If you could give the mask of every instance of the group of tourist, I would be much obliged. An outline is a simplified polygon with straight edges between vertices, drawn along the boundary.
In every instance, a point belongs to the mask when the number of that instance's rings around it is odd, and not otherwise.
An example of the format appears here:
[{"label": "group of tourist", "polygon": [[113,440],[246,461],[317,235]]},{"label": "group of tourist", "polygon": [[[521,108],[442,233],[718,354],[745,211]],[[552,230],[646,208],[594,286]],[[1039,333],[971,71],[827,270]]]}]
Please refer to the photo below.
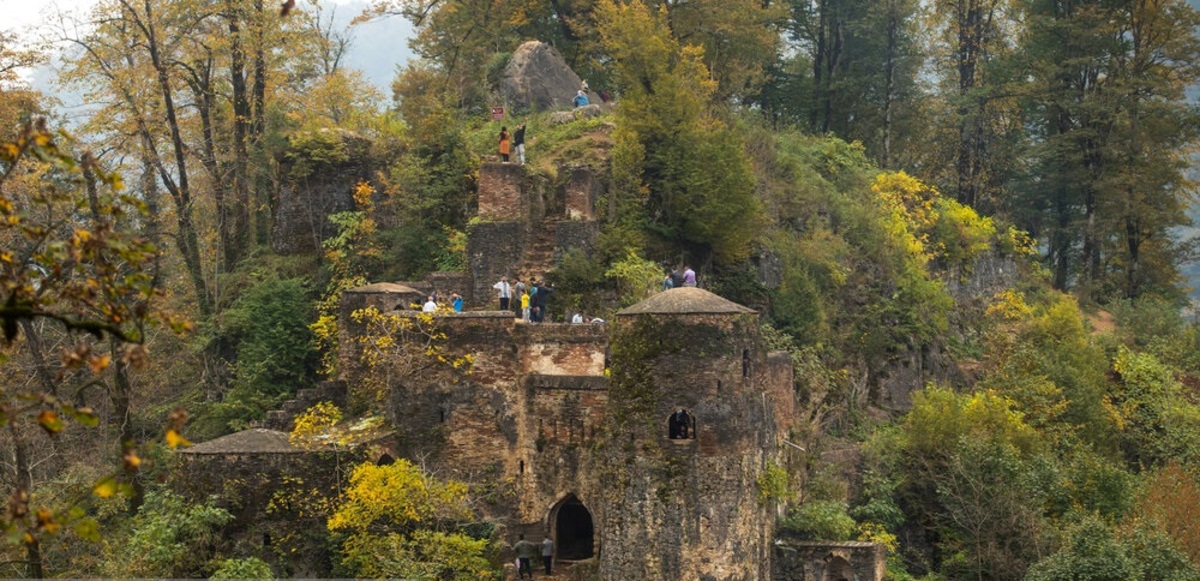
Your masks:
[{"label": "group of tourist", "polygon": [[500,281],[492,285],[499,297],[500,310],[513,310],[524,322],[543,323],[547,316],[547,307],[554,290],[551,286],[540,281],[534,281],[530,287],[526,287],[525,283],[516,278],[510,283],[506,276],[502,276]]},{"label": "group of tourist", "polygon": [[696,287],[696,273],[691,267],[685,264],[682,271],[678,267],[667,274],[662,282],[662,290],[668,290],[672,288],[685,287]]},{"label": "group of tourist", "polygon": [[510,160],[510,154],[515,154],[518,165],[525,165],[525,144],[526,124],[522,123],[511,136],[509,133],[506,126],[502,126],[499,136],[498,143],[500,158],[503,163],[508,163]]},{"label": "group of tourist", "polygon": [[552,566],[554,550],[554,542],[547,536],[541,544],[540,551],[538,546],[526,540],[524,534],[520,534],[518,541],[512,548],[516,556],[516,563],[519,579],[525,579],[527,574],[529,579],[533,579],[532,566],[532,561],[540,552],[546,575],[552,575]]},{"label": "group of tourist", "polygon": [[[428,295],[426,301],[422,306],[421,311],[427,313],[432,313],[436,312],[441,308],[437,291],[435,290]],[[449,297],[450,305],[454,312],[462,312],[463,308],[463,297],[456,292],[452,292]]]}]

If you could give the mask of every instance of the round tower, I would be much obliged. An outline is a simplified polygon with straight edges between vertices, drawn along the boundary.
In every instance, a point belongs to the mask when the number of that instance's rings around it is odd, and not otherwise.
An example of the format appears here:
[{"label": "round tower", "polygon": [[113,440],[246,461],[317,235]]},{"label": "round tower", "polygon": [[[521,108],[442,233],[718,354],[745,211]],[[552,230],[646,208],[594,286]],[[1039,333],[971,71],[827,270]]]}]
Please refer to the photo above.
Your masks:
[{"label": "round tower", "polygon": [[701,289],[686,287],[665,291],[617,313],[611,342],[610,387],[606,413],[605,445],[601,449],[600,486],[602,495],[600,579],[694,579],[712,581],[769,580],[772,513],[760,498],[758,481],[774,448],[774,417],[765,388],[766,355],[754,311]]}]

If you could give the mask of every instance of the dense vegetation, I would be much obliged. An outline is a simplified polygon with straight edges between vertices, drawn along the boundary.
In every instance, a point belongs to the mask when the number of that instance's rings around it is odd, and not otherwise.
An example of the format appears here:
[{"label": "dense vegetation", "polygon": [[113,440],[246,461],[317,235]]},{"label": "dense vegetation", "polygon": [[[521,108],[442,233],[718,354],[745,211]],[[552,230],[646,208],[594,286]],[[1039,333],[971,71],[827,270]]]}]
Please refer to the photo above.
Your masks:
[{"label": "dense vegetation", "polygon": [[[405,17],[417,24],[417,60],[398,73],[391,107],[340,60],[349,40],[305,5],[284,16],[260,0],[141,2],[102,0],[81,26],[39,31],[71,46],[62,78],[97,105],[75,139],[53,131],[54,101],[25,87],[14,71],[49,56],[0,34],[0,400],[1,576],[265,576],[287,573],[218,540],[231,515],[214,502],[192,506],[165,486],[175,446],[239,430],[336,368],[337,297],[353,285],[463,268],[478,165],[492,150],[499,123],[484,119],[500,68],[523,39],[551,41],[591,86],[619,96],[605,117],[554,125],[545,112],[530,112],[530,176],[553,184],[559,159],[582,157],[608,173],[598,252],[568,253],[554,273],[561,299],[601,315],[646,295],[669,266],[691,263],[708,289],[760,310],[771,346],[791,352],[807,421],[791,429],[806,451],[798,474],[775,474],[764,495],[791,503],[780,526],[815,539],[872,539],[889,545],[892,579],[1200,579],[1200,327],[1186,317],[1180,266],[1191,258],[1192,241],[1176,237],[1193,187],[1184,174],[1200,123],[1184,92],[1200,76],[1199,14],[1180,0],[1047,1],[751,0],[380,1],[366,18]],[[478,579],[496,568],[494,530],[470,527],[470,490],[401,463],[353,470],[341,495],[306,512],[326,520],[338,574]],[[283,257],[272,252],[271,216],[280,188],[358,155],[379,165],[376,178],[355,191],[355,209],[329,217],[338,229],[317,254]],[[357,396],[355,412],[378,412],[380,384]],[[367,137],[369,151],[349,153],[335,129]],[[891,379],[912,369],[929,385],[915,392]],[[394,497],[368,493],[386,480]],[[435,333],[419,327],[386,332]]]}]

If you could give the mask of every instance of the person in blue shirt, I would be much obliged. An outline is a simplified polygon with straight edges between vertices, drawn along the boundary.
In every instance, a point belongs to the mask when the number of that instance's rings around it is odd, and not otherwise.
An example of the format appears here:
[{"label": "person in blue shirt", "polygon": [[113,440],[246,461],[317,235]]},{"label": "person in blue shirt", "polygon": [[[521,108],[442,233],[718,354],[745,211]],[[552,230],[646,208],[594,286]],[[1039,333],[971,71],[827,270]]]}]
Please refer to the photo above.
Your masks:
[{"label": "person in blue shirt", "polygon": [[589,101],[587,94],[583,90],[579,90],[573,100],[574,105],[576,108],[588,105]]},{"label": "person in blue shirt", "polygon": [[454,312],[458,313],[462,312],[463,306],[463,297],[456,293],[452,293],[450,298],[451,298],[452,305]]}]

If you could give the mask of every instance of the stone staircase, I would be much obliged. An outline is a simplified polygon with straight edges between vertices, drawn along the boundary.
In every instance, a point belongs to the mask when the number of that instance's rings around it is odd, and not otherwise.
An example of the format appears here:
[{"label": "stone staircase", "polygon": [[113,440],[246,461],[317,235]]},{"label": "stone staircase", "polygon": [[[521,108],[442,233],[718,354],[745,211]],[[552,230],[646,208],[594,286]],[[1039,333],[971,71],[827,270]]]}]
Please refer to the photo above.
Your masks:
[{"label": "stone staircase", "polygon": [[314,405],[324,401],[330,401],[340,407],[345,407],[347,396],[347,390],[345,382],[339,381],[324,381],[311,388],[301,389],[296,392],[295,398],[282,403],[278,409],[266,412],[266,418],[251,423],[251,427],[268,429],[288,432],[292,430],[295,417]]},{"label": "stone staircase", "polygon": [[534,280],[544,280],[546,273],[553,269],[555,261],[555,254],[557,242],[557,230],[560,220],[556,217],[547,216],[543,221],[536,226],[530,235],[530,241],[522,253],[521,260],[514,269],[514,274],[521,280],[526,282],[527,287],[531,287]]}]

